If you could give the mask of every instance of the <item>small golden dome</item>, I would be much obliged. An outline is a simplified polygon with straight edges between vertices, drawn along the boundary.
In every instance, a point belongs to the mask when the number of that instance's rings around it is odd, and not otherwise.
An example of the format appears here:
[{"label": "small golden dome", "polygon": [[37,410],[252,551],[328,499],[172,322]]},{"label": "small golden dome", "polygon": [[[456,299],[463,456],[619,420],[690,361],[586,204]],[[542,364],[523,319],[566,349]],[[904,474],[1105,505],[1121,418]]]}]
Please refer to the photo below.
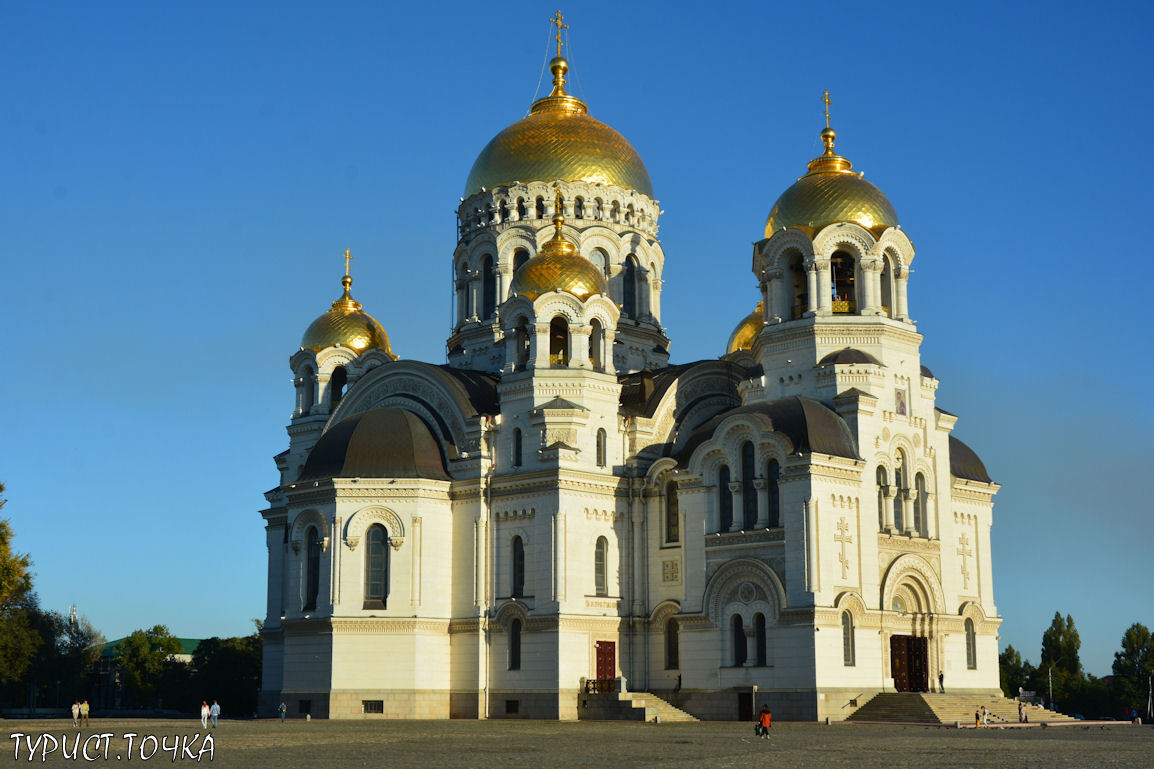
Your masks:
[{"label": "small golden dome", "polygon": [[516,182],[565,180],[607,184],[638,191],[652,198],[653,192],[650,177],[638,153],[619,132],[588,115],[587,105],[583,101],[567,94],[564,85],[569,63],[559,55],[551,61],[550,68],[554,76],[554,87],[551,94],[533,103],[529,115],[503,130],[487,144],[476,159],[466,182],[464,195],[468,197],[484,188],[490,189]]},{"label": "small golden dome", "polygon": [[608,295],[608,287],[604,276],[594,264],[579,253],[574,245],[562,236],[563,216],[557,215],[553,220],[556,230],[554,236],[542,246],[541,251],[526,262],[518,269],[510,284],[510,295],[521,295],[533,300],[542,294],[557,290],[565,291],[584,301],[597,294]]},{"label": "small golden dome", "polygon": [[330,347],[339,346],[351,349],[359,354],[371,349],[379,349],[395,361],[397,357],[392,351],[386,332],[377,320],[362,310],[362,305],[351,297],[350,289],[353,280],[347,272],[342,278],[343,295],[332,303],[332,308],[310,324],[301,341],[300,348],[318,351]]},{"label": "small golden dome", "polygon": [[879,237],[887,229],[898,225],[898,216],[891,203],[877,187],[852,170],[852,162],[834,153],[835,130],[827,126],[820,134],[826,148],[823,154],[808,163],[808,173],[799,179],[780,196],[768,216],[764,236],[768,238],[781,229],[791,227],[801,229],[811,238],[825,226],[839,222],[855,222]]},{"label": "small golden dome", "polygon": [[743,350],[752,350],[753,344],[763,327],[764,323],[763,302],[759,301],[754,311],[740,321],[730,336],[726,350],[727,354]]}]

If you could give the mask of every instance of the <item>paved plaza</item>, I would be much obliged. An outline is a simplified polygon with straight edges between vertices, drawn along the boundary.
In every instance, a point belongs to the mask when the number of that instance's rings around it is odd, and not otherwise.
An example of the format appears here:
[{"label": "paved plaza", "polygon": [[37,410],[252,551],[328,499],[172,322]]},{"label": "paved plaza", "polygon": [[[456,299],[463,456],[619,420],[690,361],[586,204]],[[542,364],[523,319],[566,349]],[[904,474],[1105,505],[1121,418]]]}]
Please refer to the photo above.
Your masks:
[{"label": "paved plaza", "polygon": [[[1154,767],[1154,727],[1082,725],[1043,728],[961,729],[922,726],[778,724],[769,741],[754,738],[752,724],[716,723],[655,724],[615,722],[460,721],[295,721],[283,725],[276,721],[223,721],[213,734],[212,765],[236,769],[270,769],[372,767],[428,769],[497,767],[534,769],[592,767],[708,767],[712,769],[759,767],[885,769],[912,767],[1094,769]],[[28,747],[44,732],[68,743],[42,759],[45,740],[38,744],[33,766],[99,765],[129,762],[127,734],[132,734],[132,764],[173,764],[173,751],[164,748],[184,741],[190,752],[177,751],[177,763],[190,764],[205,746],[199,721],[94,719],[91,729],[73,730],[68,721],[3,721],[6,738],[0,765],[29,765]],[[25,733],[17,749],[12,733]],[[209,752],[202,753],[200,763],[209,763]],[[111,733],[110,740],[93,736]]]}]

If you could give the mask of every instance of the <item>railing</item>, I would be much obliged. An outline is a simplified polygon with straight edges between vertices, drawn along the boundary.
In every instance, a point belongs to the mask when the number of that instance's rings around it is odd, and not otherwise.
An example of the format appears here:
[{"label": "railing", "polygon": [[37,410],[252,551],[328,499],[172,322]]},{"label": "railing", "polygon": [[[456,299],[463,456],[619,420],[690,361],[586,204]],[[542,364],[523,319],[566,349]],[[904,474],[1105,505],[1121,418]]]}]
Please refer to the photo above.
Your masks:
[{"label": "railing", "polygon": [[616,679],[586,679],[584,687],[584,693],[590,694],[607,693],[612,693],[616,691]]},{"label": "railing", "polygon": [[856,300],[849,299],[847,300],[836,299],[832,301],[832,312],[835,314],[855,314],[857,311],[857,304]]}]

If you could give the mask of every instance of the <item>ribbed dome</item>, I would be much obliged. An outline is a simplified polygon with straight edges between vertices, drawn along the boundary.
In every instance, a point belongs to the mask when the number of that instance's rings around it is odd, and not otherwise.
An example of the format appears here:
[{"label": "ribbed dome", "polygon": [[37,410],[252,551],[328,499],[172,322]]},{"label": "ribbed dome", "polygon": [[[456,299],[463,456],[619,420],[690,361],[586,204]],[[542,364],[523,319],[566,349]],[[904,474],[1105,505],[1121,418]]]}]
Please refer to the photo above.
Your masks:
[{"label": "ribbed dome", "polygon": [[427,425],[416,414],[398,408],[377,408],[345,419],[330,427],[320,438],[309,454],[301,474],[301,480],[359,477],[372,478],[419,478],[449,480],[438,443]]},{"label": "ribbed dome", "polygon": [[510,295],[521,295],[533,300],[542,294],[557,290],[565,291],[584,301],[597,294],[608,295],[609,291],[604,275],[592,262],[581,255],[573,244],[562,236],[563,217],[557,215],[553,220],[556,230],[554,236],[542,246],[541,251],[522,265],[515,274],[510,284]]},{"label": "ribbed dome", "polygon": [[584,102],[565,93],[564,85],[568,64],[564,58],[556,57],[550,62],[554,77],[554,92],[533,104],[529,115],[503,130],[487,144],[475,161],[465,186],[465,198],[480,191],[518,182],[563,180],[607,184],[638,191],[652,198],[653,192],[649,175],[638,153],[619,132],[590,116]]},{"label": "ribbed dome", "polygon": [[300,347],[316,351],[335,346],[350,348],[359,354],[371,349],[379,349],[395,360],[396,356],[392,352],[386,332],[378,321],[362,309],[362,305],[351,297],[350,289],[353,279],[347,274],[341,279],[344,289],[342,297],[332,303],[332,308],[311,323],[303,336]]},{"label": "ribbed dome", "polygon": [[882,191],[858,174],[852,172],[852,162],[834,153],[833,149],[836,133],[828,127],[821,134],[826,146],[825,152],[808,164],[809,173],[799,179],[780,196],[768,216],[764,236],[768,238],[781,229],[790,227],[802,229],[811,238],[824,227],[837,222],[855,222],[879,237],[886,229],[899,225],[897,213]]},{"label": "ribbed dome", "polygon": [[764,326],[763,302],[758,302],[755,310],[740,321],[730,336],[727,346],[727,354],[742,350],[751,350],[754,342]]}]

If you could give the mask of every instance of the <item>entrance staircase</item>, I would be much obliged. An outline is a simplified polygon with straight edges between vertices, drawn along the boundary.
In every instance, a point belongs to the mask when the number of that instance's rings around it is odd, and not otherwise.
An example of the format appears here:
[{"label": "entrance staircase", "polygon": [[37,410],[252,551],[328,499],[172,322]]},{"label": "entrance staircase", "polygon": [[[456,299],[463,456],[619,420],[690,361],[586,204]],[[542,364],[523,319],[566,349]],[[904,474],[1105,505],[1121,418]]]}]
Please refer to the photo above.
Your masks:
[{"label": "entrance staircase", "polygon": [[642,692],[617,692],[600,694],[580,694],[579,720],[609,720],[677,722],[698,721],[696,717],[677,708],[653,694]]},{"label": "entrance staircase", "polygon": [[[974,724],[975,712],[983,706],[990,712],[989,724],[1018,723],[1017,701],[997,696],[974,694],[898,693],[879,693],[845,719],[849,722],[894,722],[940,724],[952,724],[956,722],[966,725]],[[1074,721],[1072,717],[1046,710],[1034,705],[1026,705],[1028,723],[1052,723]]]}]

